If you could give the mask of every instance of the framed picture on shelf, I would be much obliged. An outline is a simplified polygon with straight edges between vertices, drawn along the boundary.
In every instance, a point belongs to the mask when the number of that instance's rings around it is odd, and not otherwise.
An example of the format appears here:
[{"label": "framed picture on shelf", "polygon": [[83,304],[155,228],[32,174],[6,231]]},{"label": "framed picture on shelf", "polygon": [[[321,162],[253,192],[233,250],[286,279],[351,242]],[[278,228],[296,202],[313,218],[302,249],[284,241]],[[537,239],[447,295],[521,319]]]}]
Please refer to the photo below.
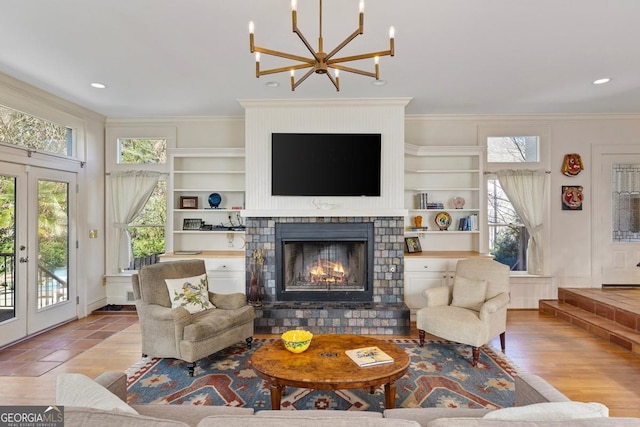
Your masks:
[{"label": "framed picture on shelf", "polygon": [[405,245],[408,253],[415,253],[422,252],[420,241],[418,237],[406,237],[405,240]]},{"label": "framed picture on shelf", "polygon": [[203,222],[202,219],[189,218],[185,218],[183,221],[183,230],[200,230]]},{"label": "framed picture on shelf", "polygon": [[196,196],[180,196],[180,209],[198,209],[198,197]]}]

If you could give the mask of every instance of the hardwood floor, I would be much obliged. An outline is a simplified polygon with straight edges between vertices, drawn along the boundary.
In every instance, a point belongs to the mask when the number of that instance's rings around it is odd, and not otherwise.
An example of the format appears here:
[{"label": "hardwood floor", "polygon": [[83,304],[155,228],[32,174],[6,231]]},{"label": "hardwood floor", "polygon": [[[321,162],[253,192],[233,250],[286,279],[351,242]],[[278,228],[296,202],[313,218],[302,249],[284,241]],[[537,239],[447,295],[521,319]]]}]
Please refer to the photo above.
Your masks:
[{"label": "hardwood floor", "polygon": [[[506,355],[521,371],[540,375],[573,400],[601,402],[608,406],[612,416],[640,416],[640,358],[630,352],[536,310],[511,310],[508,315],[507,344]],[[0,405],[47,405],[55,402],[55,376],[62,372],[78,372],[93,377],[106,370],[125,370],[140,358],[140,334],[136,314],[95,314],[56,329],[0,352]],[[499,339],[492,341],[494,348],[499,348]],[[417,338],[415,326],[411,336]],[[48,361],[50,365],[39,365]]]}]

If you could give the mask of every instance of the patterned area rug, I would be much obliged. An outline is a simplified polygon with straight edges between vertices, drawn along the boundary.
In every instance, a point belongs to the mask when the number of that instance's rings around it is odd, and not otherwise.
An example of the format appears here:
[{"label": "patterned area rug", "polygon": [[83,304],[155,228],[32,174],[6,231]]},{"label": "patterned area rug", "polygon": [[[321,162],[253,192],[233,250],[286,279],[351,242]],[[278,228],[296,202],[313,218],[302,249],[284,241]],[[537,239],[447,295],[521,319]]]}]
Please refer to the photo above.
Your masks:
[{"label": "patterned area rug", "polygon": [[[421,348],[416,339],[394,339],[390,341],[402,348],[410,355],[411,365],[407,374],[396,382],[396,407],[434,407],[497,408],[513,406],[515,368],[498,352],[487,346],[482,347],[477,368],[471,366],[471,347],[444,341],[429,341]],[[194,377],[188,376],[185,362],[169,359],[143,359],[128,370],[128,400],[130,404],[152,403],[157,404],[218,405],[252,407],[257,410],[271,409],[270,393],[264,381],[257,377],[248,362],[252,352],[261,345],[276,338],[254,339],[253,348],[249,350],[241,343],[214,354],[205,359],[198,361]],[[281,404],[283,410],[317,409],[382,411],[384,407],[384,387],[380,387],[371,395],[368,390],[342,390],[334,391],[287,388]]]}]

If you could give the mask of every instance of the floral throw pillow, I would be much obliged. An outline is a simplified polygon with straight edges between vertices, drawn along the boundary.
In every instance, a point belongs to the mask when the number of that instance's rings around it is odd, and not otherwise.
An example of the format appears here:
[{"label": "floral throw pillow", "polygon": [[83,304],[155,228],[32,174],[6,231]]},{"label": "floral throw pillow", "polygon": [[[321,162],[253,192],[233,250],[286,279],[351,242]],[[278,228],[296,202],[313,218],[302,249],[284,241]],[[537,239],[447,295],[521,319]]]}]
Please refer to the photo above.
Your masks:
[{"label": "floral throw pillow", "polygon": [[211,308],[215,308],[208,298],[208,286],[206,273],[198,276],[174,279],[165,279],[166,284],[169,292],[172,304],[172,308],[183,307],[193,314]]}]

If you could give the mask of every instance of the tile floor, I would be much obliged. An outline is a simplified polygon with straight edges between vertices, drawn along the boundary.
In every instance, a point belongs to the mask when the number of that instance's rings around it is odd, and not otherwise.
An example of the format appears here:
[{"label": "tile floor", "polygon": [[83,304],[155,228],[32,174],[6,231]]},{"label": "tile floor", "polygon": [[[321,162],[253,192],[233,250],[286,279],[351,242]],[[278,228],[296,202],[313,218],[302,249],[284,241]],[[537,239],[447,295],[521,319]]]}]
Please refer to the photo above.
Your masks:
[{"label": "tile floor", "polygon": [[119,313],[118,317],[108,314],[93,314],[85,318],[77,320],[40,334],[0,350],[0,376],[30,376],[37,377],[53,369],[88,349],[93,347],[112,335],[138,322],[137,314],[123,315]]}]

